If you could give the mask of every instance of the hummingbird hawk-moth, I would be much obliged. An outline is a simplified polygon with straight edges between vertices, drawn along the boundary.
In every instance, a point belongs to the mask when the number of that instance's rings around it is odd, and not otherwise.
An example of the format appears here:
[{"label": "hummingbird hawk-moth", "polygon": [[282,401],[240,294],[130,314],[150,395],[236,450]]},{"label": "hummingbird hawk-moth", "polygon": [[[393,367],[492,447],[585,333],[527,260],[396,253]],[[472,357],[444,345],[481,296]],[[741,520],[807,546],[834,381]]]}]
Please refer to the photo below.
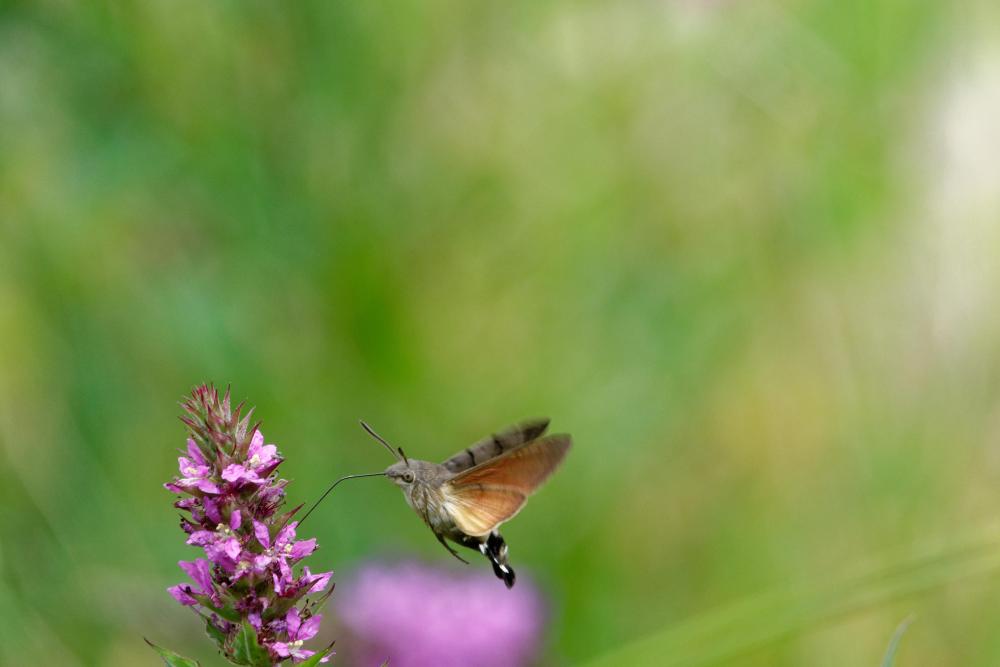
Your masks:
[{"label": "hummingbird hawk-moth", "polygon": [[394,449],[362,421],[364,428],[389,449],[398,460],[382,473],[401,488],[409,505],[428,526],[441,544],[462,563],[469,563],[449,545],[448,541],[479,552],[490,560],[495,574],[509,589],[515,583],[515,574],[509,563],[507,546],[498,529],[500,525],[514,517],[524,506],[528,499],[557,468],[571,446],[571,437],[566,434],[544,435],[549,423],[548,418],[522,422],[481,440],[439,464],[407,457],[401,448]]}]

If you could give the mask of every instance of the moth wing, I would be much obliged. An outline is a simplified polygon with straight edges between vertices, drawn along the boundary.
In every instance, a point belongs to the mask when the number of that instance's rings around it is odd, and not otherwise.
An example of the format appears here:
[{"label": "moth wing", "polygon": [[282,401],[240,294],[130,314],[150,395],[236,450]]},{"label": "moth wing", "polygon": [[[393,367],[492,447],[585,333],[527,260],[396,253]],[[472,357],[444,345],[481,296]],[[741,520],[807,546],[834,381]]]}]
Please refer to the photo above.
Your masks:
[{"label": "moth wing", "polygon": [[451,473],[459,473],[498,456],[519,446],[540,437],[545,431],[550,423],[548,418],[526,420],[480,440],[442,463]]},{"label": "moth wing", "polygon": [[445,493],[446,505],[452,518],[459,529],[468,535],[477,536],[487,535],[500,524],[516,515],[527,501],[527,496],[514,489],[481,485],[448,489]]},{"label": "moth wing", "polygon": [[570,448],[571,440],[569,435],[553,435],[534,440],[458,474],[444,485],[444,491],[457,526],[469,535],[485,535],[520,511],[527,499],[557,468]]},{"label": "moth wing", "polygon": [[526,496],[532,493],[554,472],[565,456],[571,445],[570,435],[560,434],[538,438],[513,449],[503,454],[457,474],[448,482],[453,488],[481,485],[508,487],[521,492]]}]

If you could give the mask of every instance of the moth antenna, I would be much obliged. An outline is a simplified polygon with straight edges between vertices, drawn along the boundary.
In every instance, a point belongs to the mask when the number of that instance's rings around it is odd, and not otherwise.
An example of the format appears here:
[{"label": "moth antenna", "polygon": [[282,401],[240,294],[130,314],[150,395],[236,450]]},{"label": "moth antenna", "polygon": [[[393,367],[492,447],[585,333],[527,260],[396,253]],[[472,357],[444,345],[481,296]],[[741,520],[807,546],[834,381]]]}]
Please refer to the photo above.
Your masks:
[{"label": "moth antenna", "polygon": [[388,442],[379,435],[364,421],[360,420],[359,422],[363,429],[372,437],[383,445],[396,459],[400,459],[400,457]]},{"label": "moth antenna", "polygon": [[340,478],[333,483],[311,507],[302,518],[298,522],[299,527],[306,519],[337,485],[346,480],[350,479],[379,476],[384,476],[385,472],[377,472],[379,473],[357,474],[348,475]]},{"label": "moth antenna", "polygon": [[410,466],[408,459],[405,454],[405,453],[401,447],[397,447],[397,450],[402,459],[409,468],[409,464]]}]

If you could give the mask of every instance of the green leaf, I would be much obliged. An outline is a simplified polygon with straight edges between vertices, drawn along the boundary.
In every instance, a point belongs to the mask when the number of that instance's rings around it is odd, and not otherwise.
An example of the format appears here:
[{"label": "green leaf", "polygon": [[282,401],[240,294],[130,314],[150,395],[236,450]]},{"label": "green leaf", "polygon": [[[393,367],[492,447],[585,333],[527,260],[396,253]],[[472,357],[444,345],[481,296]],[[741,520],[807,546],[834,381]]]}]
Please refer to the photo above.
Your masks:
[{"label": "green leaf", "polygon": [[259,644],[256,632],[249,622],[244,620],[240,630],[234,638],[231,657],[234,662],[252,667],[272,667],[272,661],[268,651]]},{"label": "green leaf", "polygon": [[144,641],[158,653],[168,667],[200,667],[200,663],[195,660],[183,657],[178,654],[160,647],[156,645],[144,638]]},{"label": "green leaf", "polygon": [[206,619],[206,633],[217,645],[221,649],[224,647],[226,639],[226,635],[213,624],[210,619]]},{"label": "green leaf", "polygon": [[893,667],[896,655],[903,635],[914,618],[911,616],[900,623],[893,635],[891,639],[886,653],[882,662],[882,667]]},{"label": "green leaf", "polygon": [[241,620],[241,616],[232,606],[228,605],[220,608],[208,606],[208,607],[222,618],[232,622],[238,622]]},{"label": "green leaf", "polygon": [[320,664],[320,660],[332,652],[332,645],[325,649],[318,651],[309,658],[303,662],[298,664],[298,667],[315,667]]},{"label": "green leaf", "polygon": [[208,595],[190,593],[203,607],[214,612],[223,619],[233,622],[241,622],[242,616],[235,609],[232,605],[228,605],[221,607],[217,607],[213,605],[211,599]]}]

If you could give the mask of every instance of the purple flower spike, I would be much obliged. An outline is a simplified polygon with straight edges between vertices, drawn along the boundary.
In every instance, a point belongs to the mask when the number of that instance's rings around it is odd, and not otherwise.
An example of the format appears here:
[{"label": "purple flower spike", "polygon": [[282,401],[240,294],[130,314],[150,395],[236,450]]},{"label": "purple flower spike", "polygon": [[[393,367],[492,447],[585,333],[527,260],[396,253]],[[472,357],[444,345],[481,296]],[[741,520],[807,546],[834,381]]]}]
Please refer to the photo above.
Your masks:
[{"label": "purple flower spike", "polygon": [[[189,514],[180,520],[189,545],[202,548],[206,557],[178,563],[194,583],[172,586],[167,590],[180,604],[193,607],[208,623],[210,633],[227,659],[237,659],[238,633],[256,633],[260,655],[253,664],[304,661],[317,653],[302,646],[318,633],[321,617],[317,610],[327,595],[309,603],[304,597],[310,593],[320,593],[328,587],[332,573],[312,574],[307,566],[296,575],[296,564],[316,551],[316,539],[296,540],[297,523],[277,514],[284,501],[286,481],[276,477],[276,471],[283,460],[274,444],[266,444],[262,433],[249,423],[250,411],[240,419],[242,405],[232,410],[228,390],[222,398],[214,388],[202,385],[182,405],[187,414],[182,419],[190,430],[185,455],[178,458],[179,475],[163,486],[182,497],[173,506]],[[323,650],[321,662],[327,662],[332,651]]]}]

